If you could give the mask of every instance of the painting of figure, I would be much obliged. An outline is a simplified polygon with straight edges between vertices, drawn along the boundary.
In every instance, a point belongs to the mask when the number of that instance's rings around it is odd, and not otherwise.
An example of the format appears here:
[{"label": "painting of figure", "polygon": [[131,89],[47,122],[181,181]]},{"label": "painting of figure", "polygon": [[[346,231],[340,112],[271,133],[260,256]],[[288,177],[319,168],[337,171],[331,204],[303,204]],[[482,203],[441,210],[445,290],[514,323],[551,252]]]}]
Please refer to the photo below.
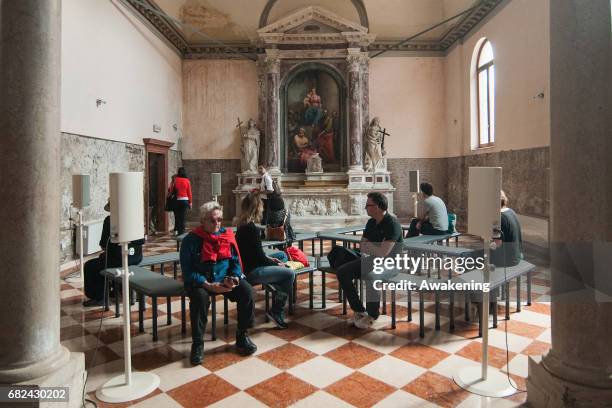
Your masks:
[{"label": "painting of figure", "polygon": [[288,173],[300,173],[305,171],[308,160],[314,153],[318,153],[322,159],[322,167],[325,172],[341,171],[341,123],[340,88],[335,79],[329,74],[321,70],[313,69],[297,74],[287,85],[287,100],[285,114],[285,152]]}]

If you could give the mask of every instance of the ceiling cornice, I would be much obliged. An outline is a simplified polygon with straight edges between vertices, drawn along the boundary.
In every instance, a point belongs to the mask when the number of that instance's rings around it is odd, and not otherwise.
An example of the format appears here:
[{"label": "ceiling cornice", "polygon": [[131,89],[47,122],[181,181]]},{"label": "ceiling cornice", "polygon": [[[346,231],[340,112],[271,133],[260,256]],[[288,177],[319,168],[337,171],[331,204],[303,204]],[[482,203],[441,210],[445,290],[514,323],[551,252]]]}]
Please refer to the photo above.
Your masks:
[{"label": "ceiling cornice", "polygon": [[[237,52],[253,56],[264,51],[249,42],[233,43],[227,45],[189,44],[182,34],[169,19],[161,15],[162,11],[153,0],[124,0],[124,2],[137,11],[141,18],[161,34],[176,50],[184,59],[245,59]],[[377,40],[368,46],[368,51],[411,51],[440,53],[449,50],[453,44],[464,37],[501,3],[506,0],[482,0],[478,6],[471,12],[462,17],[460,21],[438,39],[425,41],[416,39],[398,46],[395,41]],[[150,7],[159,13],[154,12],[139,3],[146,2]],[[275,4],[270,2],[266,6]]]}]

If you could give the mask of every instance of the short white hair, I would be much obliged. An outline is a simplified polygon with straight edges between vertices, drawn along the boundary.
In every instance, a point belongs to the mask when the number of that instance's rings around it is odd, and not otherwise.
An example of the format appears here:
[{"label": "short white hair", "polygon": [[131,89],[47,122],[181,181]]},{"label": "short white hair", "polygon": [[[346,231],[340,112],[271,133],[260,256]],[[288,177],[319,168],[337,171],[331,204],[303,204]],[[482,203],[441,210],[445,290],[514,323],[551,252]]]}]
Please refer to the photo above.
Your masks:
[{"label": "short white hair", "polygon": [[222,215],[222,208],[220,204],[218,202],[214,201],[210,201],[205,203],[199,208],[199,214],[200,222],[201,222],[207,217],[209,213],[215,210],[219,210]]}]

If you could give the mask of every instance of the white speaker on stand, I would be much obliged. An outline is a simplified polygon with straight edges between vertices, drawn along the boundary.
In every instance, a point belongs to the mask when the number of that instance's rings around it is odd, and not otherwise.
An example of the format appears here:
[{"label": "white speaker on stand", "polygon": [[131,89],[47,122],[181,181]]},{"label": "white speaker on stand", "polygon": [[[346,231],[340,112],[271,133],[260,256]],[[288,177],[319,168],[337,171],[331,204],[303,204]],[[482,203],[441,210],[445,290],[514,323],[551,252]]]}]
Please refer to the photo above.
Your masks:
[{"label": "white speaker on stand", "polygon": [[218,202],[218,197],[222,195],[221,188],[221,173],[211,173],[211,179],[212,191],[213,201]]},{"label": "white speaker on stand", "polygon": [[[468,233],[482,237],[484,242],[484,251],[485,265],[483,271],[483,284],[490,284],[490,250],[493,229],[500,227],[500,209],[501,205],[500,198],[502,175],[502,167],[469,167],[468,219]],[[468,367],[458,370],[453,377],[454,381],[462,388],[472,393],[483,396],[500,398],[514,394],[517,385],[510,380],[508,376],[496,369],[489,369],[488,364],[489,320],[489,307],[490,295],[488,291],[483,293],[480,321],[482,325],[482,357],[481,367]]]},{"label": "white speaker on stand", "polygon": [[79,247],[80,281],[83,281],[84,275],[83,248],[83,208],[90,206],[90,176],[87,174],[74,174],[72,177],[72,207],[77,208],[77,225],[78,229],[77,244]]},{"label": "white speaker on stand", "polygon": [[103,402],[116,403],[135,400],[143,397],[158,388],[160,380],[157,375],[147,372],[132,372],[131,367],[130,308],[130,301],[128,257],[128,245],[130,241],[144,239],[144,199],[143,192],[144,188],[142,172],[126,172],[122,173],[111,173],[109,177],[110,184],[111,236],[111,242],[120,243],[122,248],[123,270],[117,269],[117,274],[122,276],[123,310],[124,366],[124,374],[111,379],[98,388],[96,392],[96,397]]}]

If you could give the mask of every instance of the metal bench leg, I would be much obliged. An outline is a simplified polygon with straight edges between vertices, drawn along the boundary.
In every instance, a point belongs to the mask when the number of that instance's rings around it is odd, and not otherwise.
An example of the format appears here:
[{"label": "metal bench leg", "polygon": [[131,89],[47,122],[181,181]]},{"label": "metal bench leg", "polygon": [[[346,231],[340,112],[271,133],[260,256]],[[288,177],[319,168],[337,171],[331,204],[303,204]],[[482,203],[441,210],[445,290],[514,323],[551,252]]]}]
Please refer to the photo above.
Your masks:
[{"label": "metal bench leg", "polygon": [[153,319],[152,323],[153,337],[153,341],[158,341],[157,324],[158,311],[157,306],[157,298],[156,296],[152,296],[152,309],[153,307],[152,314],[152,319]]},{"label": "metal bench leg", "polygon": [[347,301],[346,297],[343,292],[342,297],[342,314],[345,315],[347,314]]},{"label": "metal bench leg", "polygon": [[532,281],[532,275],[530,271],[527,275],[527,305],[531,307],[532,299],[531,287]]},{"label": "metal bench leg", "polygon": [[163,277],[164,275],[164,263],[161,263],[160,266],[160,273]]},{"label": "metal bench leg", "polygon": [[410,290],[408,290],[407,293],[407,309],[408,307],[407,316],[407,321],[410,322],[412,321],[412,294]]},{"label": "metal bench leg", "polygon": [[505,300],[505,316],[506,320],[510,320],[510,283],[506,282],[504,286],[505,286],[505,291],[506,295]]},{"label": "metal bench leg", "polygon": [[105,280],[106,287],[104,293],[104,311],[109,311],[109,294],[111,282],[106,282]]},{"label": "metal bench leg", "polygon": [[455,329],[455,321],[454,300],[454,294],[452,291],[449,296],[449,308],[450,306],[449,313],[450,322],[449,325],[449,329],[452,333]]},{"label": "metal bench leg", "polygon": [[387,291],[385,290],[383,290],[382,293],[382,314],[385,315],[387,314],[386,295]]},{"label": "metal bench leg", "polygon": [[438,292],[435,292],[435,330],[438,331],[440,330],[440,305],[439,296]]},{"label": "metal bench leg", "polygon": [[223,296],[224,302],[224,325],[228,325],[229,321],[228,320],[228,301],[227,297]]},{"label": "metal bench leg", "polygon": [[139,318],[138,329],[139,333],[143,333],[144,331],[144,309],[145,299],[144,295],[140,294],[138,295],[139,301],[139,310],[138,314]]},{"label": "metal bench leg", "polygon": [[394,329],[396,328],[396,291],[392,289],[391,294],[391,317],[392,321],[391,324],[391,328]]},{"label": "metal bench leg", "polygon": [[493,328],[497,328],[498,326],[497,307],[497,301],[490,303],[490,310],[494,311],[493,312]]},{"label": "metal bench leg", "polygon": [[[115,287],[115,317],[118,318],[120,317],[120,313],[119,308],[120,310],[119,294],[120,294],[118,289],[119,288]],[[129,298],[128,301],[129,303]],[[117,284],[116,286],[118,286]],[[125,302],[125,299],[124,300]]]},{"label": "metal bench leg", "polygon": [[326,276],[324,272],[321,277],[321,281],[323,290],[322,305],[322,309],[326,309]]},{"label": "metal bench leg", "polygon": [[166,299],[167,309],[167,325],[171,325],[172,324],[172,320],[171,303],[171,297],[167,297]]},{"label": "metal bench leg", "polygon": [[[292,286],[292,289],[288,295],[287,301],[288,305],[288,313],[289,315],[293,315],[294,314],[295,302],[295,298],[293,288]],[[296,277],[293,284],[295,285],[296,283],[297,277]]]},{"label": "metal bench leg", "polygon": [[268,311],[269,313],[269,290],[267,284],[264,289],[265,297],[265,321],[266,323],[269,322]]},{"label": "metal bench leg", "polygon": [[211,306],[211,315],[212,313],[211,320],[212,325],[211,330],[211,338],[213,342],[217,339],[216,332],[216,296],[211,296],[210,298],[212,303]]},{"label": "metal bench leg", "polygon": [[521,278],[519,275],[517,278],[517,308],[516,306],[517,312],[519,312],[521,311]]},{"label": "metal bench leg", "polygon": [[186,303],[185,296],[181,296],[181,333],[186,333]]},{"label": "metal bench leg", "polygon": [[465,309],[464,311],[465,317],[465,321],[468,322],[470,321],[470,303],[469,294],[466,293],[465,296],[465,301],[464,305]]},{"label": "metal bench leg", "polygon": [[[309,293],[309,308],[312,309],[314,308],[314,271],[310,271],[308,275]],[[325,288],[323,285],[322,290],[322,294],[323,300],[325,297]],[[293,292],[297,293],[297,278],[294,284],[296,288]],[[324,276],[324,272],[322,272],[323,274]]]},{"label": "metal bench leg", "polygon": [[173,276],[176,281],[177,278],[177,264],[175,261],[173,264]]},{"label": "metal bench leg", "polygon": [[419,336],[424,339],[424,296],[423,292],[419,292]]}]

